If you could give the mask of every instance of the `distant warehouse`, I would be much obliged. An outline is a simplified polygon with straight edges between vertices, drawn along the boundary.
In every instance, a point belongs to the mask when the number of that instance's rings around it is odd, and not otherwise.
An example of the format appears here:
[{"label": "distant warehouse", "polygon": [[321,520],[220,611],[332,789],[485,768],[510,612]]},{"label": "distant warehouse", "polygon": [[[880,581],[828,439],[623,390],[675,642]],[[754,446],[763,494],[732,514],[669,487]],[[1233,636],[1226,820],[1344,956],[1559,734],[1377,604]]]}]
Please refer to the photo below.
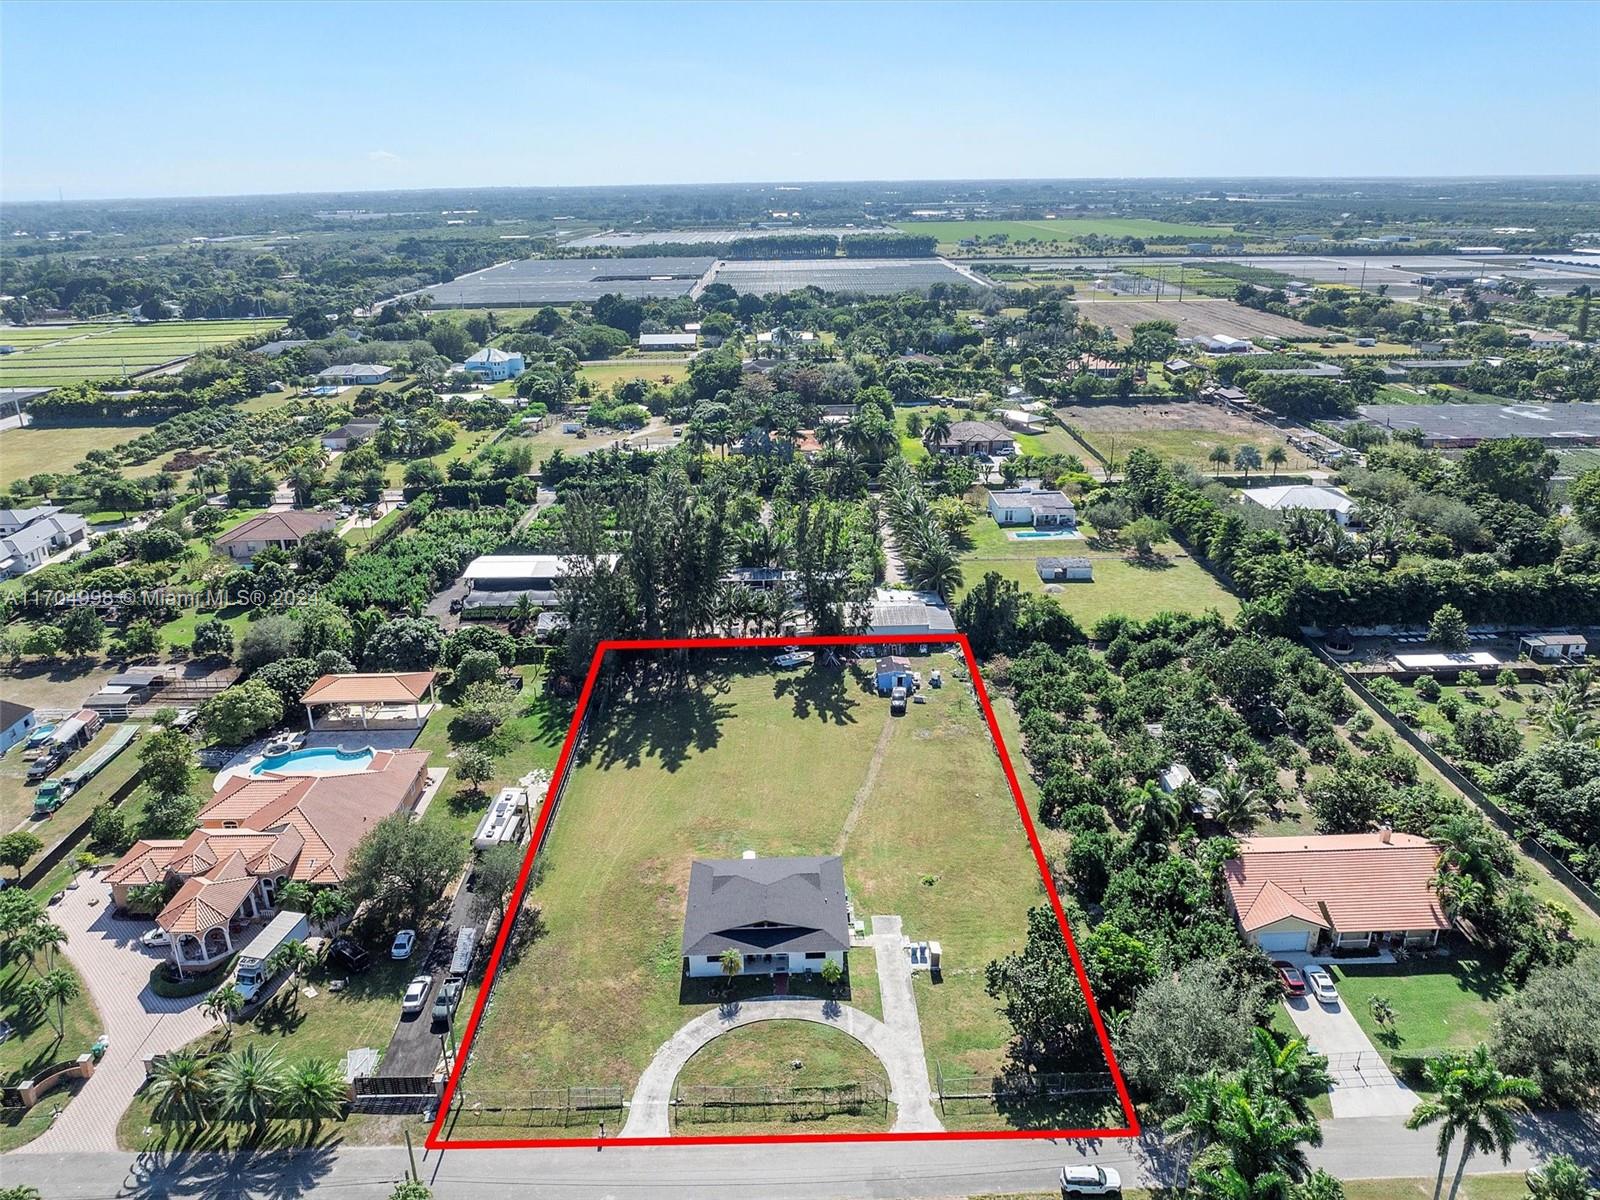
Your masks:
[{"label": "distant warehouse", "polygon": [[1431,448],[1469,448],[1486,440],[1522,436],[1553,446],[1600,446],[1600,403],[1576,402],[1549,405],[1519,404],[1363,405],[1360,409],[1361,419],[1393,430],[1420,429],[1423,446]]}]

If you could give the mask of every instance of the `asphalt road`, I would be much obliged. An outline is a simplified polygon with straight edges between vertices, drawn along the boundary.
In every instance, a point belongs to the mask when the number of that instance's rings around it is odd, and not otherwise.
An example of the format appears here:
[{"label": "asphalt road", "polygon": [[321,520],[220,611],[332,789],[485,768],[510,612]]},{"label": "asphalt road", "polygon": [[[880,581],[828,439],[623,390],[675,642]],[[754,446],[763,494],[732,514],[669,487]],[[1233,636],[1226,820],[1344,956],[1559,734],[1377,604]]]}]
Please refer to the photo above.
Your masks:
[{"label": "asphalt road", "polygon": [[[1158,1138],[1135,1142],[968,1141],[747,1147],[610,1147],[603,1150],[456,1150],[416,1155],[423,1180],[441,1200],[463,1198],[557,1200],[763,1200],[901,1200],[1051,1189],[1062,1163],[1088,1159],[1120,1169],[1125,1184],[1147,1186],[1172,1180],[1175,1163]],[[117,1198],[259,1197],[280,1200],[313,1192],[358,1200],[383,1200],[407,1169],[404,1147],[337,1147],[294,1154],[158,1156],[13,1154],[0,1160],[0,1183],[37,1185],[50,1200],[111,1200]],[[1438,1167],[1433,1131],[1408,1132],[1397,1118],[1357,1118],[1324,1124],[1324,1145],[1311,1153],[1312,1163],[1344,1178],[1431,1177]],[[1467,1169],[1474,1174],[1524,1170],[1561,1151],[1600,1167],[1600,1117],[1563,1114],[1523,1122],[1524,1137],[1505,1166],[1494,1156],[1474,1156]]]},{"label": "asphalt road", "polygon": [[448,917],[433,935],[433,940],[424,948],[421,938],[411,960],[415,974],[430,973],[433,979],[423,1010],[415,1015],[400,1014],[394,1034],[382,1060],[378,1074],[382,1077],[412,1077],[430,1075],[443,1053],[440,1036],[444,1029],[442,1023],[436,1030],[431,1017],[432,1005],[449,967],[458,931],[469,919],[473,896],[462,879],[458,885]]}]

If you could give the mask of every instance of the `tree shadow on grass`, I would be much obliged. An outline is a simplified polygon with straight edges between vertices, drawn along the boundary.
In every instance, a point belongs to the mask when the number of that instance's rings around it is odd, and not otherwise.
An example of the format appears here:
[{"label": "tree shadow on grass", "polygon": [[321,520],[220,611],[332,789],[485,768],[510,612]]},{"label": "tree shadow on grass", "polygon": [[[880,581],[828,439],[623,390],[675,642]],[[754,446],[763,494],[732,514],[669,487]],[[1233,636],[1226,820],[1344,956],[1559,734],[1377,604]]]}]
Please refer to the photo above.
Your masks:
[{"label": "tree shadow on grass", "polygon": [[1147,555],[1129,554],[1122,560],[1129,566],[1143,570],[1154,571],[1165,571],[1173,568],[1177,565],[1170,557],[1157,553]]},{"label": "tree shadow on grass", "polygon": [[775,677],[773,687],[774,699],[791,698],[794,716],[799,719],[808,719],[814,716],[825,723],[836,725],[856,724],[854,710],[862,703],[858,693],[864,692],[854,674],[844,667],[818,664],[797,674]]},{"label": "tree shadow on grass", "polygon": [[721,742],[723,722],[732,715],[733,705],[717,698],[727,690],[725,677],[719,673],[706,673],[682,683],[664,682],[637,686],[615,700],[597,724],[601,726],[583,758],[605,770],[616,766],[639,767],[646,758],[654,759],[669,772],[676,772],[693,753],[706,753]]}]

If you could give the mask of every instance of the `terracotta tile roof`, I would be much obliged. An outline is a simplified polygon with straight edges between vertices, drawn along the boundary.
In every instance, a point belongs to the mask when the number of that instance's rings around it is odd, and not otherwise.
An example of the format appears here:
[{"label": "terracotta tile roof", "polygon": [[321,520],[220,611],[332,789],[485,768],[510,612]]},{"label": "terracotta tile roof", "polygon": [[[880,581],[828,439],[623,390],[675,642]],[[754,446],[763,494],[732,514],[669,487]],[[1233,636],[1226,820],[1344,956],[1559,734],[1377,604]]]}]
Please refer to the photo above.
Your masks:
[{"label": "terracotta tile roof", "polygon": [[1450,926],[1431,887],[1438,861],[1438,849],[1425,838],[1402,834],[1358,834],[1240,839],[1240,856],[1227,862],[1224,873],[1231,905],[1247,932],[1291,916],[1345,932],[1446,929]]},{"label": "terracotta tile roof", "polygon": [[324,674],[309,688],[302,698],[302,703],[410,703],[422,700],[435,678],[435,671],[420,671],[405,673]]},{"label": "terracotta tile roof", "polygon": [[104,878],[109,884],[127,883],[137,886],[158,882],[165,877],[170,860],[184,842],[177,840],[139,840],[107,873]]},{"label": "terracotta tile roof", "polygon": [[336,521],[330,513],[291,511],[265,513],[242,523],[214,540],[214,545],[223,546],[238,542],[267,540],[272,541],[284,540],[297,541],[314,532],[332,528]]},{"label": "terracotta tile roof", "polygon": [[228,922],[257,883],[247,868],[244,855],[236,851],[205,872],[188,879],[156,918],[157,924],[169,933],[198,933]]}]

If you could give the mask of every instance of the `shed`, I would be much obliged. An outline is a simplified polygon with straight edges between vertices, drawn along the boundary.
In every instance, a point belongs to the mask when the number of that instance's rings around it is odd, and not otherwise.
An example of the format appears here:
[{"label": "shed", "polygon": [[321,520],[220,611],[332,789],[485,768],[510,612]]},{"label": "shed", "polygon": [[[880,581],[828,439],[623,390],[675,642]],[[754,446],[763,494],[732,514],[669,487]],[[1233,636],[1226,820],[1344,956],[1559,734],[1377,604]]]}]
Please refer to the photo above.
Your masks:
[{"label": "shed", "polygon": [[1519,655],[1524,654],[1535,661],[1546,662],[1579,661],[1586,657],[1587,647],[1586,636],[1579,634],[1538,634],[1525,636],[1519,639]]},{"label": "shed", "polygon": [[1093,581],[1091,560],[1082,556],[1064,557],[1049,556],[1035,558],[1036,569],[1042,581],[1049,582]]},{"label": "shed", "polygon": [[913,684],[909,660],[900,656],[885,656],[879,658],[875,665],[875,685],[879,695],[889,695],[896,686],[904,686],[909,690]]}]

